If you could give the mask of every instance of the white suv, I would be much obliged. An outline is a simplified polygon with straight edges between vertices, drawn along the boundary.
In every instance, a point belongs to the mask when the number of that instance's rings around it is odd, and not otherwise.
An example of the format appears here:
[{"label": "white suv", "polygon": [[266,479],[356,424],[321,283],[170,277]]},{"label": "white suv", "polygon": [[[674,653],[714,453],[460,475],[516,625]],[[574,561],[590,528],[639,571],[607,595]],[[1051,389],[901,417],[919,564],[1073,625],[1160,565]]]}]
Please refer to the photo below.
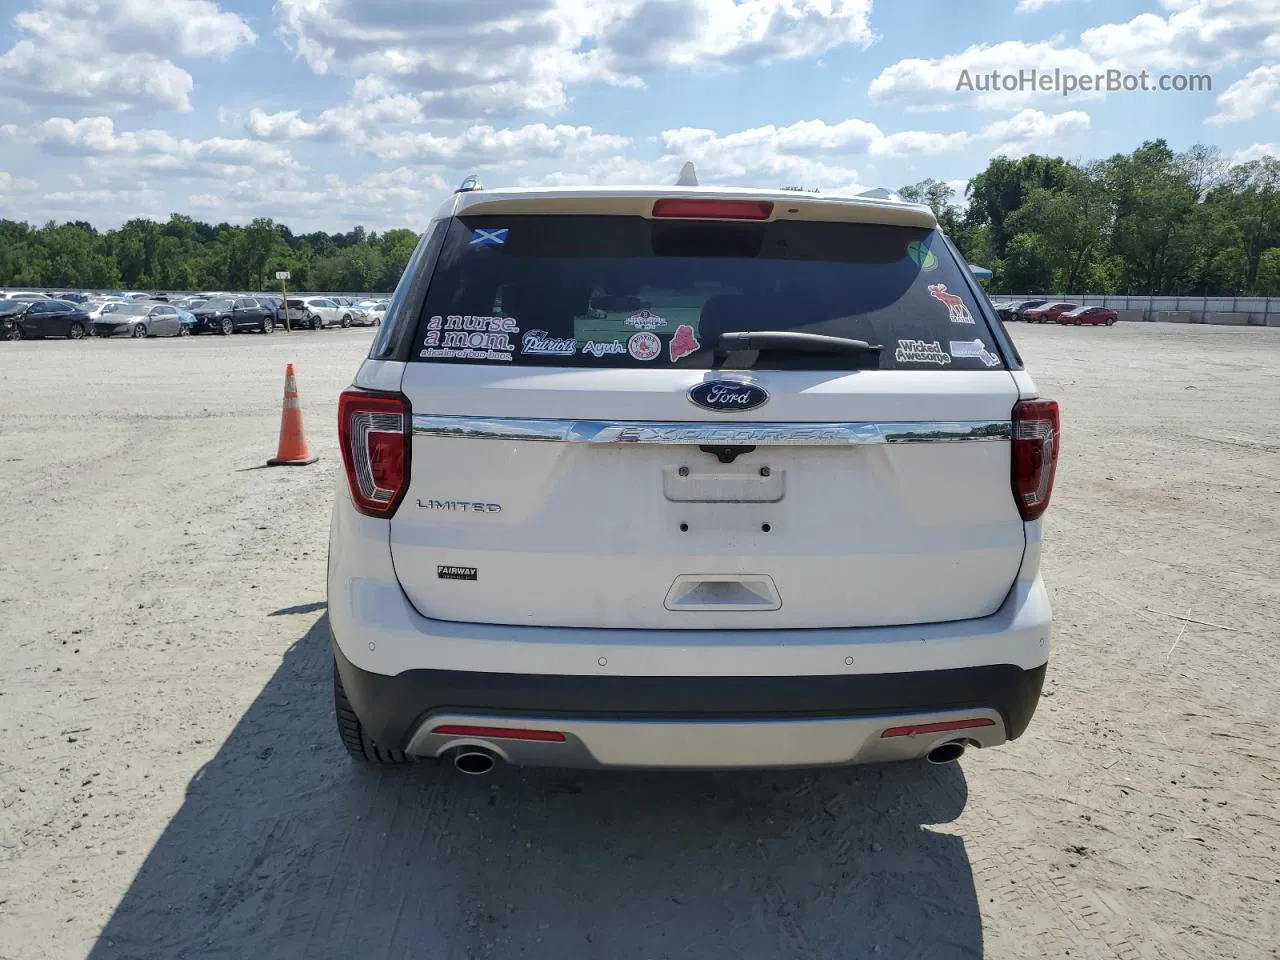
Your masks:
[{"label": "white suv", "polygon": [[1034,714],[1046,670],[1052,617],[1040,570],[1042,515],[1050,499],[1058,451],[1058,405],[1040,398],[1002,326],[928,207],[888,199],[732,189],[636,187],[460,191],[435,215],[410,262],[367,359],[339,403],[340,439],[345,467],[332,519],[327,588],[339,733],[352,754],[372,763],[448,757],[464,772],[483,773],[499,762],[561,766],[696,768],[828,765],[927,757],[938,763],[1019,737]]}]

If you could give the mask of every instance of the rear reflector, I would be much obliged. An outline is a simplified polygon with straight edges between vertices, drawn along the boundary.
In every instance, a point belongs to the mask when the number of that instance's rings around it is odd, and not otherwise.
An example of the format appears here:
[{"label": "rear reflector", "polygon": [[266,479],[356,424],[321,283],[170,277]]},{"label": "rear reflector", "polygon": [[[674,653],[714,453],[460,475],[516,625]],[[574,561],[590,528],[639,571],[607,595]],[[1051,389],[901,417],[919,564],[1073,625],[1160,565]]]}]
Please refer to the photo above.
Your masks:
[{"label": "rear reflector", "polygon": [[441,725],[430,730],[431,734],[492,739],[501,739],[552,742],[563,742],[567,739],[563,733],[545,730],[462,725]]},{"label": "rear reflector", "polygon": [[995,721],[990,718],[973,718],[970,719],[911,725],[888,728],[881,734],[881,738],[888,738],[926,734],[982,727],[995,726]]},{"label": "rear reflector", "polygon": [[408,489],[410,470],[410,437],[411,411],[407,398],[400,394],[347,390],[339,398],[339,439],[353,504],[362,513],[371,516],[389,518],[394,514]]},{"label": "rear reflector", "polygon": [[1054,481],[1060,446],[1059,404],[1051,400],[1022,400],[1015,404],[1012,413],[1013,432],[1011,485],[1016,504],[1023,519],[1029,521],[1039,518],[1048,507]]},{"label": "rear reflector", "polygon": [[654,218],[725,219],[742,220],[767,220],[772,215],[774,204],[770,201],[699,199],[674,198],[657,200],[654,205],[652,214]]}]

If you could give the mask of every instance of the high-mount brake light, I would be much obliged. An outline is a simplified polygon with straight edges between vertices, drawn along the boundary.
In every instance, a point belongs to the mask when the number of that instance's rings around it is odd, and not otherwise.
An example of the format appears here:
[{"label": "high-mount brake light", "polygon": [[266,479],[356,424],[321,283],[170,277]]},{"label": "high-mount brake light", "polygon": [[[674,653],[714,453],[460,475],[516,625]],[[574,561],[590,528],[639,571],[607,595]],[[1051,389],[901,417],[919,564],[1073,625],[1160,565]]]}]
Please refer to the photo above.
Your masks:
[{"label": "high-mount brake light", "polygon": [[1036,399],[1016,402],[1012,414],[1013,432],[1011,485],[1016,504],[1023,519],[1029,521],[1039,518],[1048,507],[1053,487],[1060,448],[1060,425],[1059,408],[1056,401]]},{"label": "high-mount brake light", "polygon": [[408,399],[400,394],[368,392],[352,389],[342,392],[339,401],[339,440],[353,503],[358,511],[368,516],[390,518],[399,506],[409,486],[411,409]]},{"label": "high-mount brake light", "polygon": [[773,201],[732,200],[684,198],[658,199],[654,204],[652,216],[658,218],[711,219],[734,220],[768,220],[772,214],[774,206]]}]

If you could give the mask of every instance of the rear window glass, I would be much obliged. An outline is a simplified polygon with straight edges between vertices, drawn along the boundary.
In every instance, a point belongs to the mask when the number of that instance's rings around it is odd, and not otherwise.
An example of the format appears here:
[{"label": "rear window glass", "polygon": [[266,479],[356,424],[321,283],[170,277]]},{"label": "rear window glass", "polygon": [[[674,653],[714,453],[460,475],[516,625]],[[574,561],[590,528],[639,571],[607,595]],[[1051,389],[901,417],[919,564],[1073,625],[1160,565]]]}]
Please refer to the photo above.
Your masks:
[{"label": "rear window glass", "polygon": [[[868,224],[785,221],[762,223],[657,220],[623,216],[523,216],[456,217],[449,225],[424,304],[411,359],[427,362],[634,368],[742,366],[758,369],[993,369],[1005,366],[959,263],[936,230]],[[719,351],[721,334],[736,332],[811,334],[864,341],[883,348],[878,352],[800,352],[766,341],[762,350]]]}]

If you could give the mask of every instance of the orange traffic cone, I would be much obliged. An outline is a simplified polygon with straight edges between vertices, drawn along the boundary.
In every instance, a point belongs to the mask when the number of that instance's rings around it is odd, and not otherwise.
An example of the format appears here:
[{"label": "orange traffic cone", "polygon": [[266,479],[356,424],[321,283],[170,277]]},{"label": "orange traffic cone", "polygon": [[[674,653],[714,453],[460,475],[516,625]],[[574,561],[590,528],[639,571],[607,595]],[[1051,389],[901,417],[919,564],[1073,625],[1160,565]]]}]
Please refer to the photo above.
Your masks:
[{"label": "orange traffic cone", "polygon": [[267,466],[297,466],[313,464],[319,459],[315,456],[311,456],[304,435],[303,421],[293,363],[288,363],[286,369],[286,373],[282,416],[277,455],[267,462]]}]

